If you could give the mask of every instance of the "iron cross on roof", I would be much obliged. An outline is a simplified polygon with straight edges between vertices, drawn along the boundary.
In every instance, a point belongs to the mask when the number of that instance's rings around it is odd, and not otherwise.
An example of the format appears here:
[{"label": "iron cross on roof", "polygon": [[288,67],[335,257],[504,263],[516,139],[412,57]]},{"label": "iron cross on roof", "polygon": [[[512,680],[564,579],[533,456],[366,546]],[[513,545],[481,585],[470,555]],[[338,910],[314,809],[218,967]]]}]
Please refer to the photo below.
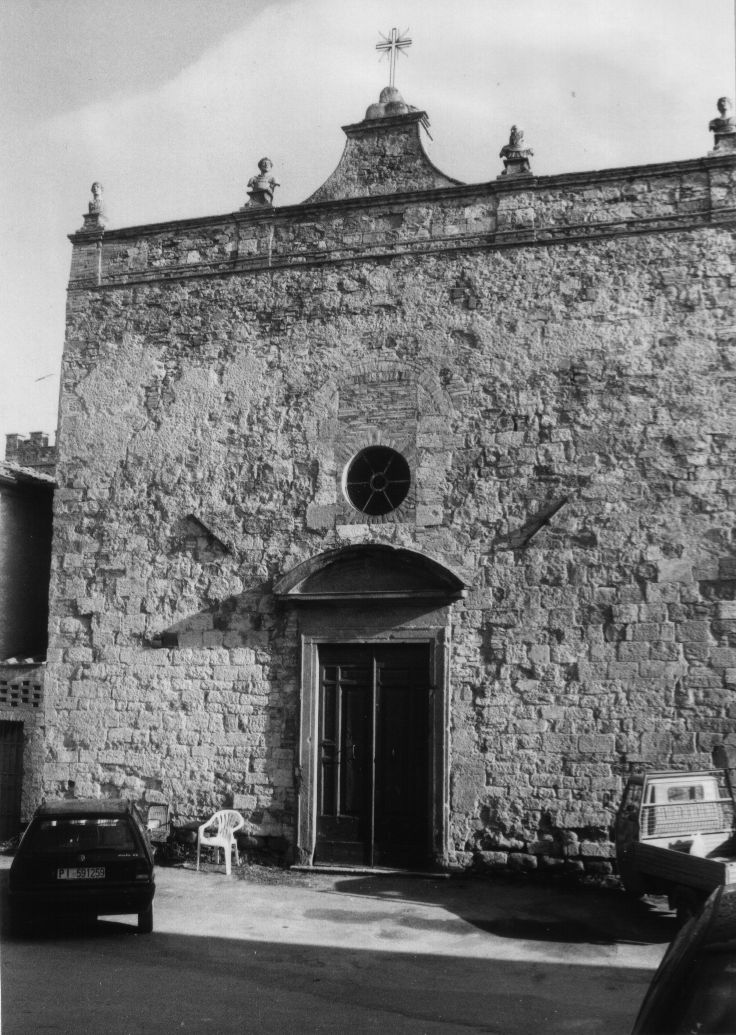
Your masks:
[{"label": "iron cross on roof", "polygon": [[412,45],[412,41],[407,34],[409,30],[405,30],[404,35],[398,35],[396,27],[392,28],[390,37],[385,36],[379,32],[383,42],[376,44],[376,50],[389,55],[390,61],[390,85],[392,88],[395,84],[395,72],[396,58],[398,53],[403,53],[408,47]]}]

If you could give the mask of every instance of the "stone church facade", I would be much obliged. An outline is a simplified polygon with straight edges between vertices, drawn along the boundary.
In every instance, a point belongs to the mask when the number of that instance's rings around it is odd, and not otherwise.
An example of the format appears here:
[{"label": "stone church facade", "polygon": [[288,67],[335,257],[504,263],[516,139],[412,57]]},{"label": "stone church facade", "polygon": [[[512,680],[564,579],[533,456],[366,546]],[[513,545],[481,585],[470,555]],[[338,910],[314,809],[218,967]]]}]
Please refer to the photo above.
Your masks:
[{"label": "stone church facade", "polygon": [[228,215],[122,229],[106,228],[98,191],[73,246],[61,404],[46,702],[45,791],[166,800],[183,820],[235,805],[253,841],[300,862],[389,866],[610,868],[609,831],[623,779],[636,767],[708,767],[713,747],[736,737],[736,584],[734,426],[736,407],[736,153],[727,134],[706,158],[552,177],[534,175],[518,132],[504,150],[505,175],[467,186],[434,169],[421,144],[422,114],[386,92],[361,123],[345,127],[347,146],[335,174],[304,204],[274,208],[269,162],[250,183],[250,203]]}]

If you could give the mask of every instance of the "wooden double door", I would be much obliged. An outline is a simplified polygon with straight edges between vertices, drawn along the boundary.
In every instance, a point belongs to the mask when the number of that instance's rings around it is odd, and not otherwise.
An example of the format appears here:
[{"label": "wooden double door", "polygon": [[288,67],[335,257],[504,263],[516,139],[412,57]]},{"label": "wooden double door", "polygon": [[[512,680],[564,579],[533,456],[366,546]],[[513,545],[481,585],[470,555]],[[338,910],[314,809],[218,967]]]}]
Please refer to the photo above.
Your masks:
[{"label": "wooden double door", "polygon": [[427,865],[431,855],[431,695],[428,645],[326,645],[319,649],[319,707],[320,739],[317,831],[315,861],[403,868]]}]

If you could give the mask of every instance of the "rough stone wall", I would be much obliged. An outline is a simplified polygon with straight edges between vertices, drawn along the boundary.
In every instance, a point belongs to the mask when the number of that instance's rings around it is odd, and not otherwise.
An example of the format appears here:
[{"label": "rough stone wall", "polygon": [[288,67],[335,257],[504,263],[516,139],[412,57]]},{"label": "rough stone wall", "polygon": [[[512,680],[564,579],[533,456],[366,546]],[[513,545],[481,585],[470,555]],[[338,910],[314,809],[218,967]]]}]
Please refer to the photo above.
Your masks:
[{"label": "rough stone wall", "polygon": [[[342,543],[381,541],[416,547],[460,570],[472,589],[453,609],[449,860],[458,865],[609,867],[608,831],[625,772],[637,764],[707,766],[712,745],[736,729],[736,556],[733,539],[736,346],[734,239],[729,226],[733,165],[721,159],[648,173],[481,192],[431,192],[399,201],[317,207],[75,240],[63,379],[59,481],[56,501],[46,787],[57,790],[74,778],[79,792],[164,797],[190,817],[234,800],[246,811],[251,834],[294,842],[296,797],[294,771],[299,715],[299,634],[297,614],[273,602],[271,582],[301,561]],[[410,458],[415,482],[405,506],[381,519],[357,520],[343,500],[339,481],[349,450],[375,440],[393,442]]]}]

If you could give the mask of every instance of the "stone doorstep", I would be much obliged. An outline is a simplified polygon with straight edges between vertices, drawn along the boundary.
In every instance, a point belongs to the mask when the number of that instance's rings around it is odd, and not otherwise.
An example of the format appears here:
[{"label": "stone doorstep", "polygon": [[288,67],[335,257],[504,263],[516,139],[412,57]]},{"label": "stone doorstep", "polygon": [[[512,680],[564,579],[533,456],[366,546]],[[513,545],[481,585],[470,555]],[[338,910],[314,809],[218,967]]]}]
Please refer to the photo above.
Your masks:
[{"label": "stone doorstep", "polygon": [[288,868],[293,871],[307,873],[341,874],[357,876],[397,876],[424,879],[449,879],[452,874],[442,871],[430,872],[378,867],[319,864],[311,866],[299,864],[295,864]]}]

